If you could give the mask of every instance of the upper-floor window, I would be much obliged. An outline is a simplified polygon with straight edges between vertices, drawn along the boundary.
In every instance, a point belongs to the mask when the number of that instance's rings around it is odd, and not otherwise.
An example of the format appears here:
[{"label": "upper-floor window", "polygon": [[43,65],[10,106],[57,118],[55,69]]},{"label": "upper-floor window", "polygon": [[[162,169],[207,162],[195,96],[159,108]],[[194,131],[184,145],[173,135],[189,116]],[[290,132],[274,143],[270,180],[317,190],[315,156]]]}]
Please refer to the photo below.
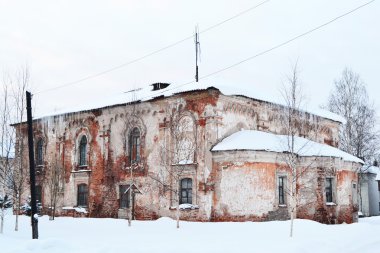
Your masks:
[{"label": "upper-floor window", "polygon": [[333,178],[326,178],[325,185],[326,202],[333,202]]},{"label": "upper-floor window", "polygon": [[87,140],[86,136],[83,135],[80,141],[79,146],[79,166],[83,166],[87,165],[87,161],[86,157],[87,151]]},{"label": "upper-floor window", "polygon": [[141,158],[140,153],[140,130],[136,127],[132,129],[132,130],[129,137],[129,152],[130,160],[131,164],[140,162]]},{"label": "upper-floor window", "polygon": [[88,186],[85,184],[80,184],[78,185],[77,196],[77,205],[80,206],[87,206],[88,204]]},{"label": "upper-floor window", "polygon": [[180,204],[192,204],[192,179],[188,178],[184,178],[186,179],[182,179],[180,183]]},{"label": "upper-floor window", "polygon": [[39,165],[43,165],[43,141],[44,140],[40,139],[37,141],[36,150],[36,163],[37,167]]}]

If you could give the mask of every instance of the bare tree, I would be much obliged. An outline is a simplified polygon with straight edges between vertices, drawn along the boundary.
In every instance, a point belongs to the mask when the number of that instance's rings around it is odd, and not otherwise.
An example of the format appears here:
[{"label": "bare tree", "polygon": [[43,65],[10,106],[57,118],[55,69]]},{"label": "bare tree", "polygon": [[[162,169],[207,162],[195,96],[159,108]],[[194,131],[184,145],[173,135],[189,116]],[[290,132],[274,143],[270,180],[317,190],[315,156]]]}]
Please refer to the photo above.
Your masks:
[{"label": "bare tree", "polygon": [[56,156],[54,160],[50,165],[46,175],[45,180],[49,195],[50,209],[49,218],[50,220],[54,220],[56,212],[56,207],[60,196],[59,193],[62,192],[64,172],[60,159]]},{"label": "bare tree", "polygon": [[366,89],[365,85],[358,74],[347,68],[345,68],[340,79],[335,81],[334,87],[330,94],[328,102],[328,108],[329,110],[342,116],[347,120],[346,124],[344,125],[340,134],[340,148],[351,154],[361,158],[370,163],[376,158],[376,153],[378,146],[379,135],[375,128],[376,124],[376,113],[373,104],[369,102],[369,98]]},{"label": "bare tree", "polygon": [[297,216],[297,210],[300,204],[301,197],[300,194],[300,189],[307,187],[301,183],[302,176],[306,174],[310,168],[316,165],[316,159],[301,157],[305,150],[310,149],[311,142],[306,139],[301,139],[304,141],[300,141],[299,136],[306,135],[310,137],[312,132],[317,133],[319,127],[317,123],[308,121],[305,118],[305,102],[302,92],[297,63],[296,63],[292,69],[291,73],[284,84],[281,92],[285,103],[285,107],[281,119],[281,124],[283,128],[283,132],[286,137],[281,140],[282,149],[286,151],[282,155],[286,168],[290,170],[290,175],[285,186],[285,192],[287,193],[290,211],[290,237],[293,237],[294,225],[294,220]]},{"label": "bare tree", "polygon": [[130,102],[126,105],[125,110],[124,125],[123,138],[125,146],[125,150],[129,153],[127,155],[130,161],[125,163],[130,165],[128,166],[126,165],[124,169],[128,171],[129,169],[129,185],[128,189],[124,192],[120,192],[120,198],[124,194],[128,194],[129,203],[128,212],[128,226],[132,226],[132,219],[134,216],[133,200],[134,198],[134,187],[135,183],[134,178],[134,172],[141,166],[140,162],[140,149],[135,151],[139,153],[134,153],[130,150],[132,142],[139,142],[138,144],[139,146],[141,141],[140,136],[136,136],[138,140],[132,136],[132,132],[136,126],[137,116],[136,112],[139,102],[137,98],[137,89],[132,89],[134,90],[129,91],[131,98]]},{"label": "bare tree", "polygon": [[14,148],[14,129],[10,126],[11,122],[12,104],[10,93],[10,88],[8,83],[4,81],[0,96],[0,162],[0,197],[1,201],[0,208],[0,233],[3,233],[3,229],[5,214],[5,209],[10,205],[9,199],[11,192],[11,180],[13,164]]},{"label": "bare tree", "polygon": [[[23,160],[23,155],[27,147],[24,142],[21,134],[24,129],[22,124],[14,124],[15,131],[19,133],[15,138],[15,160],[14,167],[12,171],[11,180],[14,202],[14,208],[16,216],[15,227],[15,231],[18,231],[18,217],[22,199],[22,195],[25,188],[26,179],[28,174],[27,169]],[[14,110],[12,116],[14,122],[20,123],[25,120],[26,112],[26,101],[25,94],[27,89],[29,89],[30,83],[29,85],[30,79],[29,70],[27,66],[20,69],[13,77],[9,76],[8,81],[13,88],[12,94],[14,101]]]},{"label": "bare tree", "polygon": [[165,193],[169,192],[171,203],[176,209],[176,227],[179,228],[180,208],[180,184],[182,179],[187,176],[188,166],[194,162],[194,155],[196,148],[194,125],[192,118],[184,111],[182,106],[178,103],[174,103],[168,110],[168,117],[166,123],[166,131],[165,138],[161,144],[160,149],[161,149],[160,166],[158,173],[150,175],[153,180],[158,183],[161,192]]},{"label": "bare tree", "polygon": [[[347,120],[340,132],[340,148],[347,152],[364,160],[366,164],[358,170],[358,174],[359,186],[363,177],[362,173],[365,173],[378,156],[379,134],[376,128],[376,112],[373,105],[370,101],[366,88],[366,86],[358,74],[347,68],[344,68],[341,78],[335,81],[333,90],[330,93],[328,101],[328,109],[342,116]],[[358,187],[359,206],[361,211],[362,204],[361,187]]]}]

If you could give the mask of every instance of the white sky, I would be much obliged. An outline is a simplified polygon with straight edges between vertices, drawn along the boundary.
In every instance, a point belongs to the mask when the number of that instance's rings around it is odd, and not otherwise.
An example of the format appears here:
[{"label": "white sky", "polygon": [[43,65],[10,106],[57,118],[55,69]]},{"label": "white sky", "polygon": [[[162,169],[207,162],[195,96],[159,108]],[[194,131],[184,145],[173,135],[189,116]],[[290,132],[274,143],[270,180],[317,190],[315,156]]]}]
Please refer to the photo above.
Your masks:
[{"label": "white sky", "polygon": [[[108,69],[139,57],[191,35],[197,23],[202,30],[262,2],[264,0],[194,0],[190,1],[178,0],[119,0],[97,1],[0,0],[0,69],[9,72],[27,63],[30,67],[33,90],[38,91],[58,86]],[[205,80],[210,83],[253,87],[262,93],[277,94],[292,65],[298,58],[303,88],[311,106],[316,106],[325,103],[335,79],[339,77],[344,67],[348,66],[361,75],[366,84],[371,98],[380,110],[379,64],[380,54],[380,1],[376,1],[362,9],[292,43]],[[201,50],[200,76],[205,75],[261,52],[315,27],[366,2],[361,0],[272,0],[262,6],[200,36]],[[154,82],[169,82],[175,85],[193,80],[195,57],[193,39],[138,62],[107,74],[69,87],[35,95],[34,100],[38,112],[52,111],[84,103],[127,90],[148,85]]]}]

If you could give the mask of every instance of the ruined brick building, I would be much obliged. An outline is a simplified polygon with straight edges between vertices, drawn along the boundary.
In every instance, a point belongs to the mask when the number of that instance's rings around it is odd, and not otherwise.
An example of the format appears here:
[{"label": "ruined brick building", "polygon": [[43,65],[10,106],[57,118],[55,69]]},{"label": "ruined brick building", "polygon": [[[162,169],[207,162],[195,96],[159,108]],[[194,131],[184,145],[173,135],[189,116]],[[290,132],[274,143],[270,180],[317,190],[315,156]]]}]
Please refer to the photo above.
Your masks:
[{"label": "ruined brick building", "polygon": [[[49,208],[50,193],[47,186],[54,167],[61,171],[56,211],[61,214],[71,207],[84,207],[90,217],[125,217],[131,207],[135,219],[154,219],[164,216],[174,217],[176,212],[173,208],[179,202],[181,206],[181,219],[204,221],[244,221],[248,220],[263,221],[289,218],[287,187],[290,172],[284,161],[286,153],[279,140],[283,139],[284,129],[281,122],[284,106],[257,98],[254,93],[239,93],[233,89],[201,84],[175,89],[167,84],[159,83],[145,89],[136,90],[94,105],[35,119],[34,126],[37,173],[37,197],[45,208]],[[298,202],[297,217],[328,223],[354,222],[357,212],[357,169],[362,161],[338,149],[339,137],[338,133],[342,120],[336,115],[318,112],[314,113],[304,112],[301,120],[307,123],[307,127],[298,131],[298,140],[314,146],[299,154],[304,172],[297,182],[297,188],[300,198]],[[26,123],[16,132],[27,144]],[[26,151],[22,156],[26,166],[28,160]]]}]

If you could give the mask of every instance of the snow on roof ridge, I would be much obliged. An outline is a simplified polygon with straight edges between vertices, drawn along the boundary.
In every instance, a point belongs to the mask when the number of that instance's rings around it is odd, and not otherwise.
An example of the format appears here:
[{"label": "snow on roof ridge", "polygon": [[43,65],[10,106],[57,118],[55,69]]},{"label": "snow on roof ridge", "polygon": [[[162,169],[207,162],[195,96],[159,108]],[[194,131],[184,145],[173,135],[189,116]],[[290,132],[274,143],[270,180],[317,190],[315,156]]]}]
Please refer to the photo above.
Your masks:
[{"label": "snow on roof ridge", "polygon": [[[143,88],[135,89],[135,92],[125,92],[112,95],[103,99],[99,99],[87,104],[71,108],[61,110],[50,113],[41,114],[36,116],[35,119],[39,119],[47,117],[56,116],[64,114],[73,113],[92,110],[129,103],[135,101],[147,101],[162,96],[171,96],[178,93],[199,90],[205,90],[212,87],[216,88],[223,94],[229,96],[237,95],[249,97],[254,99],[284,106],[284,104],[276,98],[261,94],[255,90],[250,90],[240,89],[235,86],[215,85],[209,85],[201,82],[199,83],[194,83],[190,85],[176,86],[171,85],[163,89],[153,91],[150,85]],[[346,120],[342,117],[332,112],[321,109],[307,109],[306,112],[325,118],[345,124]]]},{"label": "snow on roof ridge", "polygon": [[[286,144],[289,136],[276,134],[254,130],[242,130],[232,134],[224,139],[212,148],[212,151],[246,150],[256,150],[274,152],[282,153],[288,151]],[[301,156],[310,156],[333,157],[338,157],[344,160],[360,163],[364,163],[362,160],[339,149],[331,146],[313,141],[300,137],[295,137],[295,150],[298,150],[297,154]]]},{"label": "snow on roof ridge", "polygon": [[366,164],[362,166],[360,170],[361,170],[362,173],[371,173],[376,174],[380,176],[380,168],[376,166],[370,165],[366,165]]}]

